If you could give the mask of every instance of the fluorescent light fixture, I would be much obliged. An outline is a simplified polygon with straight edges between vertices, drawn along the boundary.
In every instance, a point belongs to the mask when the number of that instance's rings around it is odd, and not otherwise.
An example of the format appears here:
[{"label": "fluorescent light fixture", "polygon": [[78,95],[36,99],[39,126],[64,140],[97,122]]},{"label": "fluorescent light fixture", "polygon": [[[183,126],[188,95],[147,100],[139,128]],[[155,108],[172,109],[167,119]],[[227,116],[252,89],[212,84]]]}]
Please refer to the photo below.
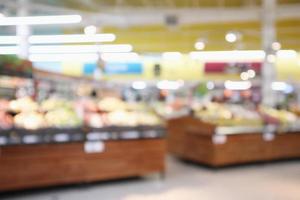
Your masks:
[{"label": "fluorescent light fixture", "polygon": [[290,59],[297,58],[297,52],[294,50],[281,50],[277,52],[276,55],[278,58],[285,58]]},{"label": "fluorescent light fixture", "polygon": [[21,39],[20,37],[16,36],[0,36],[0,44],[16,44],[20,43]]},{"label": "fluorescent light fixture", "polygon": [[202,41],[197,41],[194,46],[195,48],[195,49],[199,50],[203,50],[205,47],[205,43]]},{"label": "fluorescent light fixture", "polygon": [[231,81],[227,80],[229,81],[225,81],[224,85],[226,89],[233,90],[247,90],[251,88],[251,82],[249,81]]},{"label": "fluorescent light fixture", "polygon": [[140,59],[139,55],[137,53],[131,52],[129,53],[103,53],[101,54],[101,58],[105,61],[122,61],[120,62],[127,61],[139,61]]},{"label": "fluorescent light fixture", "polygon": [[98,42],[111,42],[115,40],[116,38],[117,37],[113,34],[109,33],[105,34],[97,34],[91,35],[79,34],[59,35],[34,35],[29,37],[29,43],[34,44],[46,44],[65,43],[79,43]]},{"label": "fluorescent light fixture", "polygon": [[209,81],[209,83],[208,81],[206,85],[207,89],[211,90],[214,89],[215,86],[213,82],[211,81]]},{"label": "fluorescent light fixture", "polygon": [[37,16],[17,17],[1,17],[0,20],[0,26],[6,26],[25,25],[23,24],[30,25],[38,25],[57,24],[68,24],[77,23],[81,22],[82,18],[80,15],[54,15],[52,16]]},{"label": "fluorescent light fixture", "polygon": [[250,61],[257,60],[261,61],[263,60],[265,56],[265,52],[260,50],[248,50],[243,51],[196,51],[190,52],[190,56],[192,59],[196,59],[206,61],[241,61],[252,60]]},{"label": "fluorescent light fixture", "polygon": [[109,45],[40,45],[32,46],[29,48],[29,52],[32,53],[88,53],[107,52],[109,53],[114,52],[129,52],[133,49],[131,45],[127,44],[113,44]]},{"label": "fluorescent light fixture", "polygon": [[178,81],[174,81],[162,80],[164,81],[159,81],[157,84],[157,88],[161,89],[170,90],[175,90],[179,89],[182,85],[183,84]]},{"label": "fluorescent light fixture", "polygon": [[88,35],[96,34],[97,30],[97,27],[93,25],[89,25],[91,26],[87,26],[84,28],[84,32],[87,36]]},{"label": "fluorescent light fixture", "polygon": [[146,88],[146,83],[143,81],[134,81],[132,84],[132,88],[136,89],[137,90],[141,90]]},{"label": "fluorescent light fixture", "polygon": [[272,82],[272,85],[271,86],[272,90],[280,91],[284,91],[286,88],[288,84],[284,82]]},{"label": "fluorescent light fixture", "polygon": [[99,45],[99,51],[102,52],[114,53],[114,52],[118,53],[118,52],[122,53],[120,52],[131,52],[133,49],[132,45],[128,44],[113,44],[109,45]]},{"label": "fluorescent light fixture", "polygon": [[20,49],[16,46],[0,46],[0,55],[7,55],[18,54],[19,50]]},{"label": "fluorescent light fixture", "polygon": [[243,72],[240,74],[240,78],[245,81],[249,79],[249,74],[247,72]]},{"label": "fluorescent light fixture", "polygon": [[182,54],[179,52],[164,52],[162,55],[163,59],[181,59],[182,58]]},{"label": "fluorescent light fixture", "polygon": [[99,56],[99,55],[95,53],[89,54],[84,54],[80,53],[82,54],[32,54],[29,56],[29,60],[33,62],[46,62],[65,61],[88,61],[95,62],[98,60]]},{"label": "fluorescent light fixture", "polygon": [[234,32],[228,32],[225,36],[226,41],[230,43],[233,43],[237,41],[238,37],[236,33]]}]

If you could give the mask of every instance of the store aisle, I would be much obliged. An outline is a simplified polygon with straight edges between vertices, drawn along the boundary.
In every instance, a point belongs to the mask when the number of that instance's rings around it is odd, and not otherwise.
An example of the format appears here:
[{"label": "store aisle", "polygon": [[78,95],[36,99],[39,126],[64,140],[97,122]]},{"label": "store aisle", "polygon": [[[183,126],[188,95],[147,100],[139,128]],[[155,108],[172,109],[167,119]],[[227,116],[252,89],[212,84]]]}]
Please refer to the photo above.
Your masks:
[{"label": "store aisle", "polygon": [[108,182],[95,184],[65,187],[52,189],[40,190],[7,195],[0,197],[3,200],[94,200],[98,199],[105,200],[190,200],[202,199],[217,200],[224,199],[233,200],[237,199],[250,200],[256,199],[273,200],[300,200],[300,161],[292,161],[276,163],[244,166],[215,170],[199,166],[194,164],[185,163],[169,157],[168,162],[168,170],[166,179],[162,181],[156,176],[152,176],[148,178]]}]

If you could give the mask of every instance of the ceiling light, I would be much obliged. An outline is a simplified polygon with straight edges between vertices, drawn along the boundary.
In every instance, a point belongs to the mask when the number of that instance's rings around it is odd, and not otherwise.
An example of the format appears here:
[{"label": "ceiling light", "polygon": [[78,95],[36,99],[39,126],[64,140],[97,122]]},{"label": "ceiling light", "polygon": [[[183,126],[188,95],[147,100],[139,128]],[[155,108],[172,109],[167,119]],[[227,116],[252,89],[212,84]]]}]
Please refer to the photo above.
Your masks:
[{"label": "ceiling light", "polygon": [[176,90],[180,88],[181,84],[177,81],[173,81],[163,80],[164,81],[159,81],[157,84],[157,88],[164,90]]},{"label": "ceiling light", "polygon": [[16,46],[0,46],[0,55],[7,55],[18,54],[19,50],[20,49]]},{"label": "ceiling light", "polygon": [[254,78],[256,76],[256,72],[252,69],[250,69],[247,71],[249,78]]},{"label": "ceiling light", "polygon": [[228,32],[225,36],[226,41],[230,43],[233,43],[237,41],[238,37],[237,33],[233,32]]},{"label": "ceiling light", "polygon": [[112,52],[110,53],[117,52],[115,53],[122,52],[131,52],[133,49],[132,45],[128,44],[113,44],[109,45],[100,45],[99,47],[99,51],[102,52],[109,52],[107,53]]},{"label": "ceiling light", "polygon": [[294,50],[281,50],[277,52],[276,51],[276,56],[279,58],[287,58],[291,59],[293,58],[297,58],[297,52]]},{"label": "ceiling light", "polygon": [[127,61],[139,61],[140,59],[139,55],[137,53],[131,52],[129,53],[103,53],[101,54],[101,58],[105,61],[122,61],[120,62]]},{"label": "ceiling light", "polygon": [[190,56],[192,59],[196,59],[208,61],[241,61],[252,60],[250,61],[259,60],[263,60],[265,56],[265,52],[260,50],[246,50],[244,51],[198,51],[190,52]]},{"label": "ceiling light", "polygon": [[281,44],[278,42],[273,42],[272,45],[272,49],[276,51],[280,50],[281,48]]},{"label": "ceiling light", "polygon": [[29,37],[29,43],[34,44],[41,44],[70,43],[78,43],[97,42],[111,42],[115,40],[116,38],[117,37],[113,34],[108,33],[106,34],[97,34],[91,35],[79,34],[59,35],[34,35]]},{"label": "ceiling light", "polygon": [[203,50],[205,47],[205,43],[202,41],[197,41],[194,46],[197,50]]},{"label": "ceiling light", "polygon": [[132,51],[132,46],[128,44],[113,44],[109,45],[38,45],[32,46],[29,48],[29,52],[32,53],[87,53],[108,52],[128,52]]},{"label": "ceiling light", "polygon": [[84,33],[88,35],[96,34],[97,30],[97,27],[92,25],[88,26],[87,25],[84,29]]},{"label": "ceiling light", "polygon": [[0,44],[16,44],[20,43],[21,39],[20,37],[16,36],[0,36]]},{"label": "ceiling light", "polygon": [[292,89],[293,91],[293,87],[290,85],[284,82],[272,82],[271,88],[273,89],[271,90],[280,91],[286,91],[288,94]]},{"label": "ceiling light", "polygon": [[226,89],[233,90],[247,90],[251,88],[251,82],[249,81],[231,81],[227,80],[229,81],[225,81],[224,85]]},{"label": "ceiling light", "polygon": [[207,82],[206,87],[207,85],[207,89],[211,90],[214,89],[215,86],[213,82],[212,81],[208,81],[210,82]]},{"label": "ceiling light", "polygon": [[33,62],[46,62],[65,61],[89,61],[93,62],[98,60],[99,56],[99,55],[95,53],[91,54],[85,54],[79,53],[81,54],[32,54],[29,56],[29,60]]},{"label": "ceiling light", "polygon": [[240,78],[245,81],[246,80],[250,79],[249,78],[249,76],[247,72],[243,72],[240,74]]},{"label": "ceiling light", "polygon": [[182,54],[179,52],[164,52],[162,55],[163,59],[181,59],[182,58]]},{"label": "ceiling light", "polygon": [[32,25],[40,25],[45,24],[43,25],[52,24],[64,24],[77,23],[81,22],[82,18],[80,15],[54,15],[52,16],[38,16],[18,17],[1,17],[0,20],[0,26],[6,26],[25,25],[23,24]]},{"label": "ceiling light", "polygon": [[146,83],[143,81],[134,81],[132,84],[132,88],[137,90],[141,90],[146,88]]}]

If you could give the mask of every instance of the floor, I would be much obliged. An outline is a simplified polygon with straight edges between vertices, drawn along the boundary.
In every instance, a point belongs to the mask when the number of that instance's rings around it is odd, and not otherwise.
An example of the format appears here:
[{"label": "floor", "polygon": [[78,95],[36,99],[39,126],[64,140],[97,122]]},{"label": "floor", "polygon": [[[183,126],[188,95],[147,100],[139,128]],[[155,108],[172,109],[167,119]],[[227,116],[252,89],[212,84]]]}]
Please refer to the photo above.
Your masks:
[{"label": "floor", "polygon": [[30,191],[13,194],[13,193],[0,196],[1,200],[195,200],[251,200],[255,199],[260,200],[300,200],[300,160],[274,163],[238,166],[232,168],[212,169],[194,164],[185,162],[172,158],[168,158],[168,169],[165,180],[161,180],[156,174],[145,178],[116,181],[92,184],[70,186],[64,187]]}]

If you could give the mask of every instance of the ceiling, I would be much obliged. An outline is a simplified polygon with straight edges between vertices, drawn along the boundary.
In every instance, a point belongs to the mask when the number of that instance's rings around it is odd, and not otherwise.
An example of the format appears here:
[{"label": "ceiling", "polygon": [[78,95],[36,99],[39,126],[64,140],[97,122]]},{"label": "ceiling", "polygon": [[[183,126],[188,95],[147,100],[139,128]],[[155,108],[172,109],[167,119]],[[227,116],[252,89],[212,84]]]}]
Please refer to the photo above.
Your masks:
[{"label": "ceiling", "polygon": [[[261,0],[59,0],[27,0],[30,4],[28,7],[32,15],[59,14],[80,14],[84,17],[82,24],[60,27],[37,27],[37,32],[48,33],[56,32],[75,33],[82,32],[83,27],[87,25],[95,25],[103,32],[112,32],[117,35],[117,39],[116,43],[129,43],[133,45],[135,51],[140,52],[151,52],[174,51],[188,52],[194,50],[194,43],[199,39],[203,39],[207,42],[206,50],[256,49],[261,49],[260,28],[261,6]],[[283,48],[300,50],[300,0],[278,0],[277,13],[277,38],[282,44]],[[3,9],[8,15],[15,15],[18,5],[15,0],[1,0],[0,5],[0,13]],[[232,30],[239,31],[243,36],[240,43],[236,44],[230,44],[225,41],[224,36],[227,32]],[[14,34],[14,30],[10,29],[3,29],[0,34]]]}]

